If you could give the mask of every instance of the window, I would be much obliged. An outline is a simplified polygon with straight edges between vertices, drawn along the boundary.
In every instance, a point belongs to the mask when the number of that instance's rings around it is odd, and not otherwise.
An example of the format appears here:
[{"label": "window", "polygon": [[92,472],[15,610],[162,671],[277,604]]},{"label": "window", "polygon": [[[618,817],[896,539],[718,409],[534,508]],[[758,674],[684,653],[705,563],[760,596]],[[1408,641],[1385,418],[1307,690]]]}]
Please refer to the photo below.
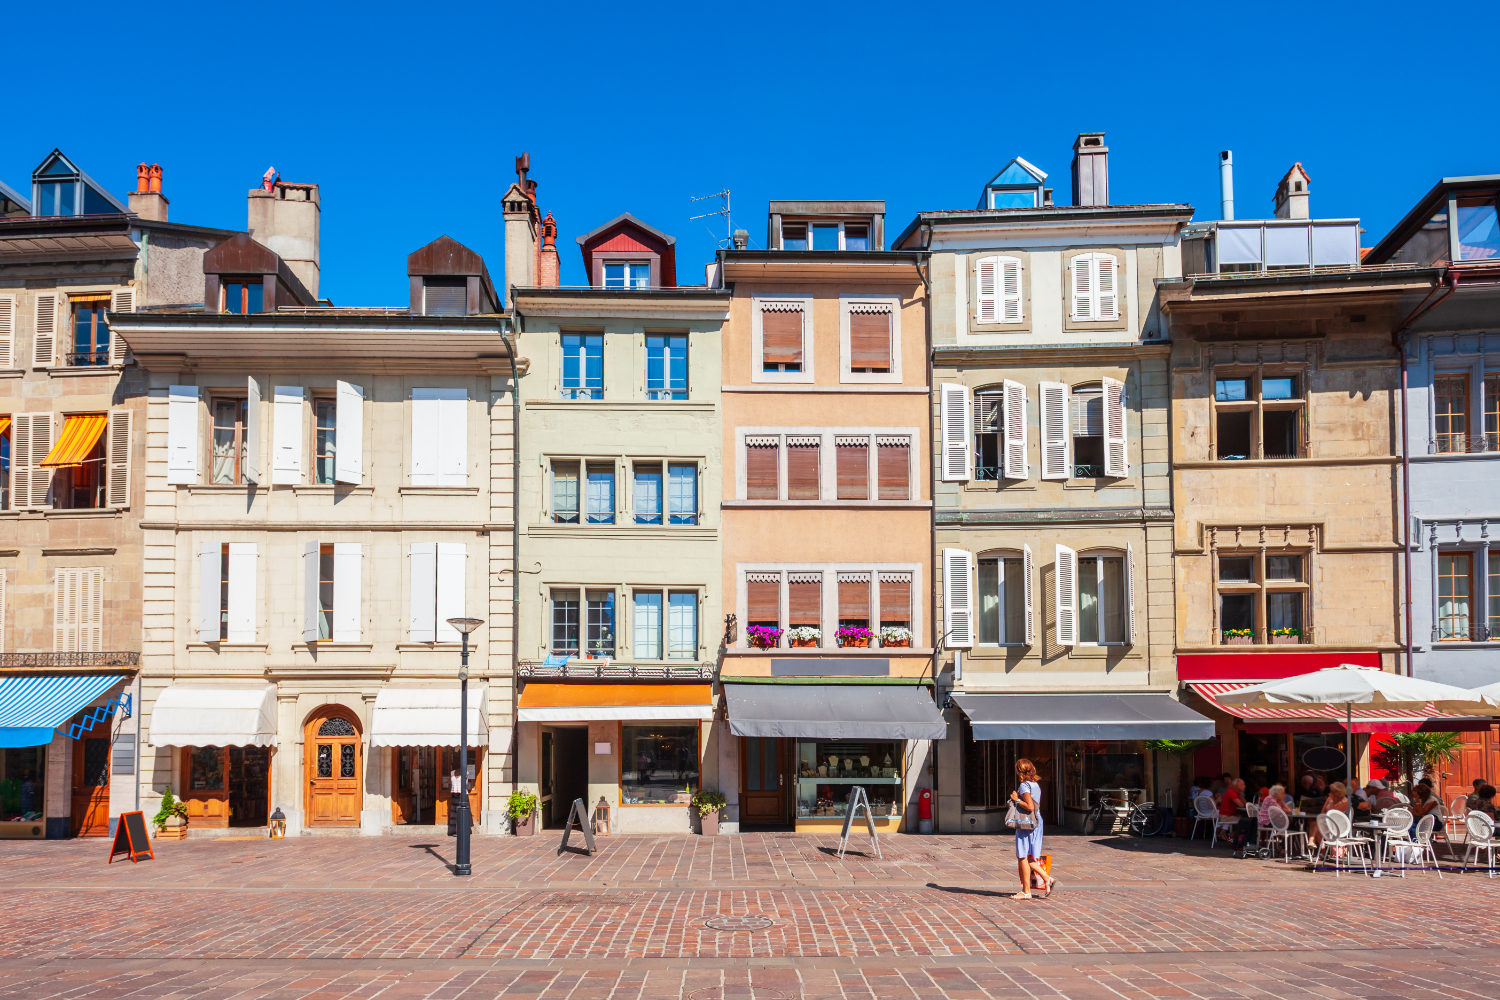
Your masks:
[{"label": "window", "polygon": [[1456,218],[1460,260],[1480,260],[1491,261],[1500,256],[1500,220],[1497,216],[1496,198],[1492,195],[1484,198],[1466,198],[1458,200]]},{"label": "window", "polygon": [[562,359],[562,377],[561,390],[563,398],[574,399],[603,399],[603,334],[567,334],[561,335]]},{"label": "window", "polygon": [[1118,557],[1086,556],[1078,559],[1079,602],[1079,640],[1081,644],[1119,644],[1125,642],[1124,595],[1124,560]]},{"label": "window", "polygon": [[1488,574],[1488,628],[1486,639],[1500,639],[1500,554],[1491,554],[1488,558],[1487,570]]},{"label": "window", "polygon": [[1473,591],[1472,580],[1472,553],[1457,552],[1438,555],[1438,622],[1437,637],[1439,641],[1468,641],[1471,637],[1471,617],[1470,604]]},{"label": "window", "polygon": [[747,627],[759,627],[777,629],[781,628],[781,573],[748,573],[746,577],[746,595],[747,599],[746,618]]},{"label": "window", "polygon": [[1001,430],[1004,417],[1003,401],[1004,397],[1001,390],[992,389],[976,391],[974,395],[974,479],[980,481],[996,481],[1000,479]]},{"label": "window", "polygon": [[1080,478],[1095,478],[1104,476],[1104,402],[1102,385],[1074,388],[1072,395],[1072,419],[1073,476]]},{"label": "window", "polygon": [[979,622],[978,639],[980,645],[1015,645],[1028,643],[1026,626],[1029,586],[1024,560],[1019,557],[994,557],[978,559]]},{"label": "window", "polygon": [[892,306],[881,303],[851,303],[848,312],[849,340],[849,370],[856,373],[873,374],[889,374],[892,369]]},{"label": "window", "polygon": [[[108,418],[101,415],[69,415],[68,421],[83,420],[97,420],[99,427],[97,440],[77,464],[55,468],[52,483],[52,503],[56,509],[100,509],[111,505],[106,501],[106,442],[102,427]],[[69,428],[65,422],[64,436]],[[61,438],[58,445],[66,444]]]},{"label": "window", "polygon": [[587,658],[612,658],[615,653],[615,592],[607,590],[588,590],[585,595],[586,603],[586,645],[585,654]]},{"label": "window", "polygon": [[646,335],[647,359],[646,392],[648,400],[686,400],[688,396],[688,335]]},{"label": "window", "polygon": [[625,724],[621,728],[621,805],[681,805],[690,802],[692,792],[699,790],[699,728],[698,724],[666,725],[658,723]]},{"label": "window", "polygon": [[662,605],[662,591],[638,591],[634,591],[633,657],[638,660],[653,660],[663,658]]},{"label": "window", "polygon": [[579,618],[580,592],[576,589],[553,589],[551,593],[551,651],[553,655],[578,656],[580,651]]},{"label": "window", "polygon": [[822,438],[814,436],[788,436],[787,441],[787,492],[789,500],[818,500],[821,495],[821,478],[820,458]]},{"label": "window", "polygon": [[688,591],[675,591],[668,594],[668,659],[695,660],[698,654],[697,593]]},{"label": "window", "polygon": [[336,482],[337,407],[335,398],[316,398],[314,402],[315,416],[315,440],[314,483],[331,485]]},{"label": "window", "polygon": [[220,642],[248,643],[256,640],[257,544],[210,540],[200,543],[200,566],[199,639],[204,642]]},{"label": "window", "polygon": [[592,524],[615,524],[615,466],[611,463],[597,463],[589,462],[587,466],[586,511],[586,522]]},{"label": "window", "polygon": [[106,312],[110,309],[112,296],[108,293],[95,295],[71,296],[73,328],[73,345],[66,362],[71,366],[105,366],[110,364],[110,332],[107,325]]},{"label": "window", "polygon": [[807,232],[807,224],[803,223],[784,222],[782,228],[782,249],[787,250],[795,250],[802,251],[808,249]]},{"label": "window", "polygon": [[746,436],[746,499],[780,499],[780,439],[775,436]]},{"label": "window", "polygon": [[790,628],[811,628],[819,631],[819,639],[812,645],[824,645],[821,637],[822,611],[822,575],[818,573],[788,573],[788,624]]},{"label": "window", "polygon": [[468,278],[464,276],[429,276],[423,278],[423,292],[424,296],[423,313],[428,316],[468,316]]},{"label": "window", "polygon": [[837,436],[835,440],[837,481],[837,499],[869,500],[869,438]]},{"label": "window", "polygon": [[869,249],[869,228],[867,224],[859,223],[844,223],[843,228],[843,250],[848,251],[865,251]]},{"label": "window", "polygon": [[1437,375],[1434,380],[1434,398],[1436,449],[1438,453],[1463,453],[1470,450],[1468,436],[1469,378],[1467,374]]},{"label": "window", "polygon": [[1114,321],[1119,318],[1119,300],[1117,276],[1117,261],[1112,255],[1101,253],[1087,253],[1074,256],[1071,260],[1071,319],[1076,322]]},{"label": "window", "polygon": [[837,573],[838,626],[845,627],[869,628],[871,621],[872,600],[871,587],[872,576],[869,572]]},{"label": "window", "polygon": [[1272,374],[1231,375],[1218,376],[1215,381],[1214,406],[1215,455],[1218,460],[1229,461],[1252,459],[1283,459],[1303,457],[1302,429],[1305,406],[1300,375]]},{"label": "window", "polygon": [[247,412],[247,399],[215,397],[212,406],[213,422],[212,431],[211,482],[217,484],[242,484],[246,482],[244,465],[246,456]]},{"label": "window", "polygon": [[910,630],[912,624],[911,601],[912,573],[907,572],[880,572],[877,577],[878,582],[879,622],[881,628],[904,628]]},{"label": "window", "polygon": [[[411,642],[461,642],[461,635],[448,623],[451,619],[464,617],[467,576],[467,544],[460,542],[412,542],[410,546],[410,615],[409,634]],[[336,566],[333,634],[334,641],[359,641],[359,548],[357,544],[337,543],[334,550],[340,565]],[[351,634],[346,640],[339,634],[345,627]]]},{"label": "window", "polygon": [[[330,544],[321,544],[317,546],[316,557],[310,548],[307,557],[310,561],[316,558],[317,567],[315,604],[313,608],[316,628],[316,641],[330,641],[333,637],[333,628],[335,576],[335,563],[334,546]],[[313,583],[313,577],[309,574],[309,583]]]},{"label": "window", "polygon": [[976,296],[975,321],[980,324],[1005,323],[1018,323],[1024,320],[1021,288],[1022,264],[1020,258],[1008,256],[980,257],[975,264],[975,288]]},{"label": "window", "polygon": [[634,521],[638,524],[662,525],[662,469],[660,464],[643,465],[639,464],[634,467]]},{"label": "window", "polygon": [[412,486],[461,487],[468,485],[467,439],[468,435],[468,389],[455,387],[413,387],[411,391],[411,449],[410,482]]},{"label": "window", "polygon": [[696,464],[680,463],[670,463],[668,467],[669,478],[668,485],[668,522],[673,525],[696,525],[698,521],[698,500],[697,477],[698,470]]},{"label": "window", "polygon": [[0,424],[8,425],[0,433],[0,509],[11,509],[10,485],[12,433],[9,426],[12,422],[10,417],[0,418]]},{"label": "window", "polygon": [[1484,403],[1484,439],[1482,447],[1488,452],[1500,451],[1500,374],[1486,374],[1483,381]]},{"label": "window", "polygon": [[1302,552],[1261,552],[1252,553],[1236,552],[1221,553],[1218,557],[1219,642],[1227,644],[1270,643],[1304,643],[1312,641],[1305,623],[1305,608],[1308,591],[1305,569],[1306,554]]},{"label": "window", "polygon": [[650,263],[606,262],[604,266],[605,288],[651,288],[650,271]]},{"label": "window", "polygon": [[837,222],[783,221],[781,229],[781,249],[787,250],[842,251],[865,251],[871,249],[869,222]]},{"label": "window", "polygon": [[906,437],[880,436],[876,438],[877,456],[878,500],[912,500],[910,484],[910,439]]},{"label": "window", "polygon": [[762,304],[759,313],[761,324],[761,335],[760,339],[762,370],[766,372],[801,373],[803,366],[805,313],[800,302],[768,302]]},{"label": "window", "polygon": [[53,652],[76,652],[99,651],[103,649],[103,568],[58,568],[54,572]]},{"label": "window", "polygon": [[263,312],[263,299],[264,279],[258,276],[241,278],[225,277],[221,286],[221,312],[239,315],[258,314]]},{"label": "window", "polygon": [[189,791],[222,791],[225,787],[225,770],[223,764],[223,749],[218,747],[195,747],[189,749]]},{"label": "window", "polygon": [[580,515],[580,490],[579,473],[580,463],[556,461],[552,463],[552,519],[554,523],[578,524]]}]

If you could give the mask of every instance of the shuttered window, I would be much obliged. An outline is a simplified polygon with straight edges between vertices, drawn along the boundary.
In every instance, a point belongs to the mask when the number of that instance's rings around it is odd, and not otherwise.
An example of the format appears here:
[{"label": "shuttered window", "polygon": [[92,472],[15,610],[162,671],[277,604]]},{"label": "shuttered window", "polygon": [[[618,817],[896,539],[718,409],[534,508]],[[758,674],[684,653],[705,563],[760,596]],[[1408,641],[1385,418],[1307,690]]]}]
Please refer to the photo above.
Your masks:
[{"label": "shuttered window", "polygon": [[60,568],[54,571],[54,652],[82,652],[102,650],[103,617],[102,568]]},{"label": "shuttered window", "polygon": [[1076,321],[1111,321],[1119,318],[1119,303],[1117,261],[1112,255],[1101,253],[1087,253],[1074,256],[1071,260],[1071,283],[1072,319]]},{"label": "shuttered window", "polygon": [[882,500],[911,500],[910,475],[910,439],[905,437],[895,437],[879,436],[877,442],[878,498]]},{"label": "shuttered window", "polygon": [[788,498],[794,500],[816,500],[820,498],[820,461],[821,439],[817,437],[788,437],[787,442],[787,460]]},{"label": "shuttered window", "polygon": [[128,508],[130,503],[131,441],[132,414],[128,411],[116,410],[109,413],[106,435],[107,459],[106,506],[116,508]]},{"label": "shuttered window", "polygon": [[779,626],[780,618],[780,575],[775,573],[761,574],[752,573],[747,575],[747,625]]},{"label": "shuttered window", "polygon": [[14,359],[15,309],[16,297],[12,295],[0,295],[0,370],[9,370],[15,367]]},{"label": "shuttered window", "polygon": [[871,373],[887,373],[891,370],[892,356],[892,309],[888,304],[854,303],[849,308],[850,366],[852,371]]},{"label": "shuttered window", "polygon": [[746,499],[780,499],[779,485],[779,438],[774,436],[746,437]]},{"label": "shuttered window", "polygon": [[1069,391],[1066,385],[1060,383],[1042,382],[1039,386],[1041,404],[1042,470],[1041,475],[1043,479],[1067,479],[1069,474],[1068,461],[1071,439],[1068,417],[1069,409]]},{"label": "shuttered window", "polygon": [[966,550],[944,549],[942,553],[944,576],[943,598],[945,643],[948,648],[969,648],[973,646],[972,565],[972,555]]},{"label": "shuttered window", "polygon": [[892,626],[909,628],[911,620],[911,587],[912,575],[908,573],[880,573],[878,577],[879,609],[879,622],[882,627]]},{"label": "shuttered window", "polygon": [[1009,322],[1021,322],[1024,318],[1022,304],[1022,263],[1019,258],[1008,256],[989,256],[979,258],[975,263],[976,295],[975,322],[982,324]]},{"label": "shuttered window", "polygon": [[804,314],[800,303],[764,303],[761,308],[762,336],[762,359],[764,371],[802,371],[803,349]]},{"label": "shuttered window", "polygon": [[838,615],[840,625],[868,627],[870,619],[871,599],[871,573],[839,573],[837,577],[838,591]]},{"label": "shuttered window", "polygon": [[788,622],[791,627],[808,626],[816,628],[821,627],[821,590],[822,576],[817,573],[790,573],[788,577]]},{"label": "shuttered window", "polygon": [[968,388],[959,383],[943,383],[940,387],[940,432],[942,451],[941,464],[941,481],[964,481],[970,478],[970,398]]},{"label": "shuttered window", "polygon": [[48,413],[14,415],[11,430],[11,510],[21,510],[51,507],[52,503],[50,492],[53,470],[41,464],[52,448],[53,438],[53,415]]},{"label": "shuttered window", "polygon": [[869,437],[848,437],[838,436],[836,440],[837,499],[869,499]]},{"label": "shuttered window", "polygon": [[430,316],[467,316],[467,277],[427,277],[423,279],[425,303],[424,314]]}]

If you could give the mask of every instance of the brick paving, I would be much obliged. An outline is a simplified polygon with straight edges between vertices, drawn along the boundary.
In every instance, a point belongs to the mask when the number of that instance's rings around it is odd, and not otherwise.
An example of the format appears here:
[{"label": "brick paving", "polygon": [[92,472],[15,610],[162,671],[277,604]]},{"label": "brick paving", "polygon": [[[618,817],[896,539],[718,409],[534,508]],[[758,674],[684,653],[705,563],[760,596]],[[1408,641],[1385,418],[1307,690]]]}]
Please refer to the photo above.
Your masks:
[{"label": "brick paving", "polygon": [[1008,837],[894,837],[886,842],[883,861],[857,852],[838,860],[831,836],[749,834],[738,837],[601,837],[599,855],[563,854],[552,837],[476,839],[473,878],[458,882],[449,872],[453,843],[445,838],[299,838],[283,842],[194,840],[157,844],[156,862],[105,864],[107,841],[0,842],[0,997],[154,1000],[466,1000],[493,997],[743,1000],[836,998],[1276,998],[1459,998],[1500,996],[1493,958],[1500,943],[1500,882],[1475,872],[1412,873],[1406,878],[1339,877],[1273,862],[1239,861],[1183,841],[1049,837],[1061,888],[1051,900],[1010,901],[1015,875]]}]

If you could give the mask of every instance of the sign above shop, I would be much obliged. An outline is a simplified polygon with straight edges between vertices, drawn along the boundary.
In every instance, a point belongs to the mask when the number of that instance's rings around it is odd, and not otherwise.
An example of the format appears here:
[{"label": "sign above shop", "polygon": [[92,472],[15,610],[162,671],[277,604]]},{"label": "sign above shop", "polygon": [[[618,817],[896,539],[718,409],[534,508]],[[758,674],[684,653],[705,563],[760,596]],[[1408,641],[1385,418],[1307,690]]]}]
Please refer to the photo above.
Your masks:
[{"label": "sign above shop", "polygon": [[890,660],[882,658],[861,658],[773,658],[771,662],[771,676],[890,676]]}]

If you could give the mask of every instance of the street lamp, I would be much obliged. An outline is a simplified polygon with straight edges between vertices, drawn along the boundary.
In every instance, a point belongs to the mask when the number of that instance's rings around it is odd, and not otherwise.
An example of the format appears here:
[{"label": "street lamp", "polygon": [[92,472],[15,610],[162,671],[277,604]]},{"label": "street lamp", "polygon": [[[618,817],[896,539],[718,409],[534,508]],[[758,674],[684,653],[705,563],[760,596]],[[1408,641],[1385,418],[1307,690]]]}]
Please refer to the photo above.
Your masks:
[{"label": "street lamp", "polygon": [[467,711],[467,693],[469,634],[482,625],[484,621],[474,618],[452,618],[447,622],[462,635],[461,667],[459,677],[461,683],[459,769],[459,798],[454,808],[456,845],[455,876],[467,876],[471,874],[470,852],[470,813],[468,780]]}]

